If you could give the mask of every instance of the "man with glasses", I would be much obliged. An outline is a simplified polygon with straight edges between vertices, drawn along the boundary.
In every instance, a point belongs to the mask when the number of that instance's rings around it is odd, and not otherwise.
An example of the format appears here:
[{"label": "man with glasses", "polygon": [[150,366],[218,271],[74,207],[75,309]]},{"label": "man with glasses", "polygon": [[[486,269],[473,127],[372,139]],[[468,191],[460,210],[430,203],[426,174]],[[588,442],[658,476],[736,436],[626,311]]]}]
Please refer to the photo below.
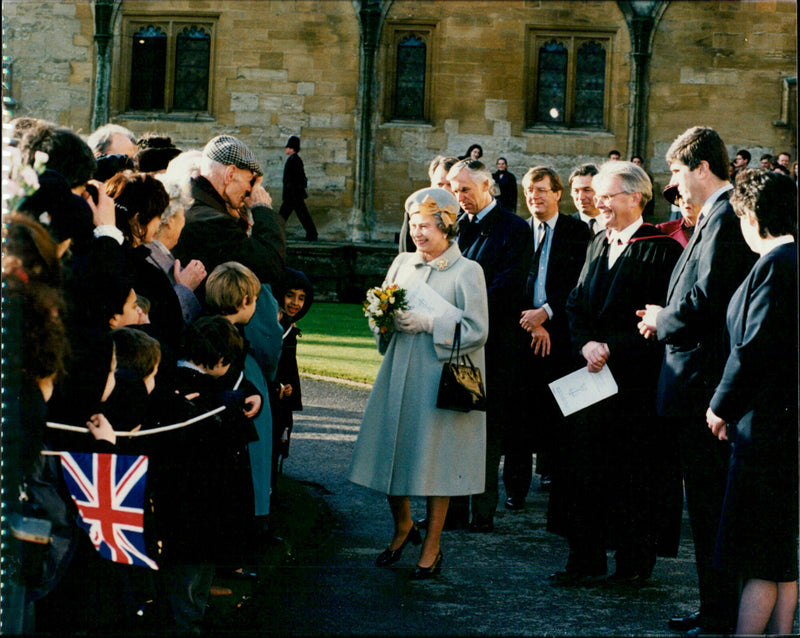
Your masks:
[{"label": "man with glasses", "polygon": [[554,585],[583,585],[604,578],[606,571],[606,549],[616,549],[616,571],[607,580],[609,584],[641,584],[650,577],[658,553],[674,555],[678,547],[682,500],[676,455],[658,424],[654,422],[655,396],[662,351],[641,339],[629,315],[644,298],[665,298],[669,275],[682,250],[679,244],[642,220],[643,209],[652,196],[652,185],[645,171],[629,162],[605,162],[593,180],[595,203],[605,221],[607,231],[593,236],[579,278],[566,303],[573,352],[591,375],[608,368],[617,385],[617,393],[565,419],[548,508],[548,530],[568,539],[570,551],[565,570],[552,575]]},{"label": "man with glasses", "polygon": [[528,276],[525,296],[526,308],[521,314],[519,323],[530,337],[524,380],[528,405],[527,418],[511,424],[505,458],[503,478],[508,498],[505,503],[507,510],[523,509],[532,478],[532,453],[536,452],[536,472],[541,476],[540,489],[547,490],[550,485],[553,445],[564,418],[546,384],[568,373],[572,364],[568,321],[565,312],[566,299],[577,282],[591,235],[587,226],[579,220],[559,213],[559,203],[563,194],[563,187],[560,177],[551,167],[539,166],[528,170],[522,181],[525,198],[531,217],[527,220],[533,232],[534,255]]},{"label": "man with glasses", "polygon": [[[264,285],[277,282],[282,275],[285,264],[285,238],[283,224],[279,216],[271,208],[272,199],[262,185],[262,172],[253,154],[247,146],[235,137],[221,134],[213,139],[204,147],[199,175],[192,182],[193,205],[186,213],[186,223],[173,253],[184,265],[193,259],[200,259],[209,274],[218,264],[229,261],[236,261],[250,268]],[[202,303],[205,289],[203,283],[194,291]],[[252,227],[242,211],[246,205],[252,216]]]}]

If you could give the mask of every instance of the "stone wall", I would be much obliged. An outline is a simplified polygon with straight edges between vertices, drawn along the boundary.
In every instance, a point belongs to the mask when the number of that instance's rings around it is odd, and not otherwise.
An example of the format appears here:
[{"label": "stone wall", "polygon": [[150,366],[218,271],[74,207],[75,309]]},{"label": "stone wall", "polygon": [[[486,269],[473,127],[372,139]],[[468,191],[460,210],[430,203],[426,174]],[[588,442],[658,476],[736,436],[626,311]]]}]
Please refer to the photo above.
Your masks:
[{"label": "stone wall", "polygon": [[[775,125],[781,118],[783,78],[797,75],[796,58],[797,3],[789,0],[764,0],[757,2],[671,2],[655,34],[650,81],[648,150],[651,157],[650,169],[657,181],[668,181],[668,168],[664,156],[674,138],[691,125],[707,125],[718,131],[725,142],[732,160],[739,149],[748,149],[752,156],[751,167],[757,167],[759,156],[788,151],[793,159],[797,158],[796,109],[793,126]],[[796,89],[793,98],[796,104]]]},{"label": "stone wall", "polygon": [[[519,179],[530,166],[542,163],[555,167],[565,181],[573,166],[586,161],[601,162],[612,147],[627,155],[631,73],[629,32],[619,5],[614,1],[506,0],[394,0],[386,17],[390,24],[418,21],[434,24],[431,118],[425,125],[398,124],[384,120],[389,29],[385,28],[377,62],[378,81],[374,197],[371,210],[353,211],[358,122],[359,21],[351,0],[122,0],[117,6],[113,28],[110,119],[140,133],[159,130],[184,148],[201,147],[213,134],[228,133],[241,137],[258,155],[276,206],[280,204],[285,138],[299,134],[309,182],[308,205],[324,238],[349,241],[359,215],[366,216],[369,241],[392,242],[401,223],[403,202],[410,192],[427,184],[427,163],[438,153],[461,155],[472,142],[482,144],[489,165],[503,154]],[[790,0],[670,2],[656,31],[649,80],[647,164],[659,191],[668,179],[663,154],[675,136],[693,124],[707,124],[719,129],[732,152],[747,147],[755,156],[787,150],[796,158],[796,107],[788,120],[781,111],[784,77],[796,75],[796,3]],[[15,115],[36,115],[89,133],[94,85],[93,3],[83,0],[7,0],[3,2],[5,54],[14,62],[11,95],[19,105]],[[125,111],[121,33],[123,17],[136,14],[191,16],[197,13],[217,15],[210,117],[135,117]],[[525,128],[526,34],[529,25],[590,31],[599,28],[613,29],[608,130],[591,132]],[[294,216],[287,225],[290,237],[303,233]],[[657,197],[657,216],[666,216],[667,205]],[[571,200],[565,192],[561,210],[571,213]],[[790,127],[775,126],[783,117]],[[520,198],[520,215],[527,216]]]},{"label": "stone wall", "polygon": [[18,115],[30,115],[72,127],[83,133],[88,133],[92,101],[92,84],[94,75],[93,10],[90,2],[69,0],[61,2],[29,2],[21,0],[7,0],[2,3],[3,23],[3,54],[9,58],[12,71],[11,95],[19,106]]}]

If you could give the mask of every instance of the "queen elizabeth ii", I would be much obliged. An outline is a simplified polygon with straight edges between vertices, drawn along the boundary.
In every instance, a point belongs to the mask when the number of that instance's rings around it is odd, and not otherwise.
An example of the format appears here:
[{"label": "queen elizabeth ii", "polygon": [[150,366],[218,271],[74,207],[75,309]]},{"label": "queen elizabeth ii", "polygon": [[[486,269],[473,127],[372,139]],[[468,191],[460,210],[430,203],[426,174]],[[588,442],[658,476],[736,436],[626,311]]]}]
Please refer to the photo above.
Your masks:
[{"label": "queen elizabeth ii", "polygon": [[[354,483],[386,493],[394,523],[394,534],[387,548],[377,558],[378,567],[397,563],[407,543],[423,544],[412,578],[427,579],[440,573],[443,558],[439,543],[450,497],[480,493],[484,490],[486,432],[484,411],[458,412],[436,408],[436,399],[443,362],[450,357],[456,325],[460,322],[460,349],[485,375],[483,347],[488,334],[488,311],[485,281],[480,264],[463,257],[454,239],[457,232],[456,218],[460,207],[452,194],[441,188],[426,188],[413,193],[404,205],[416,252],[399,254],[388,271],[383,285],[396,284],[409,292],[410,308],[396,317],[395,330],[370,394],[354,451],[349,478]],[[409,496],[426,496],[428,526],[424,541],[410,514]],[[415,292],[421,288],[436,294],[436,304],[414,305]]]}]

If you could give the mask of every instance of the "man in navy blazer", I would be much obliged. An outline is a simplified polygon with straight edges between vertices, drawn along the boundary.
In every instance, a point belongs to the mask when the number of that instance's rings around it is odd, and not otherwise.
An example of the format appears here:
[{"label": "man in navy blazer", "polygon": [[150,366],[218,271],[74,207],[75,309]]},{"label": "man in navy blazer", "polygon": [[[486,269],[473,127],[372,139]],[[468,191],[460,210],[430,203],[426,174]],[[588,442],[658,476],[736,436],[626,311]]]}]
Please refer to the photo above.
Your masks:
[{"label": "man in navy blazer", "polygon": [[526,286],[526,309],[521,313],[519,323],[530,336],[524,380],[528,408],[526,418],[511,424],[506,450],[503,477],[508,497],[504,507],[513,510],[523,509],[532,478],[532,452],[537,453],[537,471],[544,482],[550,475],[549,461],[554,439],[564,418],[546,384],[570,372],[571,356],[569,326],[565,308],[567,298],[577,282],[591,235],[588,226],[581,221],[559,213],[559,203],[563,193],[563,185],[557,172],[550,167],[538,166],[528,170],[522,181],[525,198],[531,217],[527,220],[533,235],[534,254]]},{"label": "man in navy blazer", "polygon": [[531,231],[525,221],[503,208],[492,196],[493,179],[486,167],[478,160],[462,160],[451,168],[447,176],[452,190],[464,212],[459,219],[458,245],[465,257],[476,261],[482,266],[487,286],[489,313],[489,335],[486,345],[487,442],[486,485],[484,494],[472,496],[472,519],[469,529],[474,532],[493,532],[493,518],[498,500],[498,475],[502,441],[508,425],[522,418],[519,382],[524,354],[530,341],[519,323],[520,312],[525,309],[524,290],[532,255]]},{"label": "man in navy blazer", "polygon": [[647,338],[655,337],[666,345],[658,389],[658,412],[671,418],[678,433],[687,504],[693,536],[699,583],[700,609],[685,617],[671,618],[670,627],[698,635],[708,632],[730,632],[735,626],[738,603],[738,588],[731,578],[713,569],[711,564],[725,490],[730,452],[729,444],[710,435],[705,423],[705,412],[714,389],[720,380],[726,359],[725,315],[730,297],[746,276],[755,261],[741,234],[739,221],[729,204],[728,156],[724,143],[716,131],[706,127],[692,127],[674,141],[666,155],[672,176],[670,185],[677,185],[682,200],[702,207],[694,233],[672,272],[665,307],[650,304],[636,313],[641,319],[638,330]]}]

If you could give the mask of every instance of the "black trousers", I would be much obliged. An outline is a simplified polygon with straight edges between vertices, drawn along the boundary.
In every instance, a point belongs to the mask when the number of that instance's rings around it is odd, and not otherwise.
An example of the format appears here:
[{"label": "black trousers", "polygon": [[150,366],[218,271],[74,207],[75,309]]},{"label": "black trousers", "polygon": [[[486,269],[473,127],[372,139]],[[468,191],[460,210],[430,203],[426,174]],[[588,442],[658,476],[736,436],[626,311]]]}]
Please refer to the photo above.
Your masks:
[{"label": "black trousers", "polygon": [[282,203],[279,213],[284,220],[288,220],[292,212],[296,212],[297,216],[303,227],[306,233],[307,238],[317,239],[318,232],[307,208],[303,198],[286,198]]},{"label": "black trousers", "polygon": [[738,609],[739,590],[736,578],[722,573],[712,567],[712,562],[726,488],[731,445],[727,442],[718,440],[701,419],[683,419],[672,424],[678,430],[682,470],[687,506],[693,538],[699,585],[701,615],[723,625],[735,626]]}]

